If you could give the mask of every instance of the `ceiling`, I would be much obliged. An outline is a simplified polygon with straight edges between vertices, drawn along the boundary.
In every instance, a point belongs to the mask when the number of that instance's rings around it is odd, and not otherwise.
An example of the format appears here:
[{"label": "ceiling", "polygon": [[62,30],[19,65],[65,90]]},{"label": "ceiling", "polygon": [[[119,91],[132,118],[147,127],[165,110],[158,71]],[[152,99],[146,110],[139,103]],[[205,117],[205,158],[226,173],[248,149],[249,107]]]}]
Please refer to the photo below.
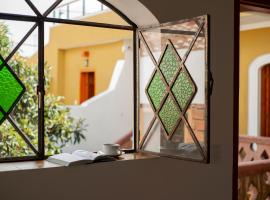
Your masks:
[{"label": "ceiling", "polygon": [[240,29],[241,31],[248,30],[263,28],[265,28],[270,27],[270,14],[263,13],[259,12],[241,12],[240,15]]}]

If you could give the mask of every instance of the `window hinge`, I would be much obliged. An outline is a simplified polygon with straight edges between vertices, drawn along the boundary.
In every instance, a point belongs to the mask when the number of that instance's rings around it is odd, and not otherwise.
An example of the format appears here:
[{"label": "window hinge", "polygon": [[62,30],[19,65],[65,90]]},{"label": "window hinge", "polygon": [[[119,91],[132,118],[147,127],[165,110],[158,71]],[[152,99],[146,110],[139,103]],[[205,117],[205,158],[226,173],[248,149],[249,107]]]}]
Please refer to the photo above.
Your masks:
[{"label": "window hinge", "polygon": [[209,69],[209,95],[212,95],[214,83],[214,79],[213,78],[212,73]]}]

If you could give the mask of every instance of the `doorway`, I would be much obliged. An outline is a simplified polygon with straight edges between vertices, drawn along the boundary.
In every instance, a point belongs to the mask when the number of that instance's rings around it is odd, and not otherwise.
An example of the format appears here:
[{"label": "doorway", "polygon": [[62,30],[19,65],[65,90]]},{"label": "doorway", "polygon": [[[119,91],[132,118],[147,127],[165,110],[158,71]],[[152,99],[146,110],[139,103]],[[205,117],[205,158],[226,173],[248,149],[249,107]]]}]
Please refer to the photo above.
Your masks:
[{"label": "doorway", "polygon": [[263,136],[270,137],[270,64],[266,64],[268,65],[263,66],[261,70],[261,114],[260,118],[261,124],[261,134],[259,135]]},{"label": "doorway", "polygon": [[95,72],[81,72],[80,79],[80,103],[82,103],[87,100],[94,96],[95,94]]},{"label": "doorway", "polygon": [[269,48],[270,40],[269,36],[270,32],[270,1],[260,1],[265,3],[265,6],[259,5],[259,1],[252,0],[241,0],[240,11],[240,43],[239,85],[239,135],[238,158],[238,200],[255,199],[269,199],[268,182],[265,181],[269,172],[270,160],[270,74],[270,57]]}]

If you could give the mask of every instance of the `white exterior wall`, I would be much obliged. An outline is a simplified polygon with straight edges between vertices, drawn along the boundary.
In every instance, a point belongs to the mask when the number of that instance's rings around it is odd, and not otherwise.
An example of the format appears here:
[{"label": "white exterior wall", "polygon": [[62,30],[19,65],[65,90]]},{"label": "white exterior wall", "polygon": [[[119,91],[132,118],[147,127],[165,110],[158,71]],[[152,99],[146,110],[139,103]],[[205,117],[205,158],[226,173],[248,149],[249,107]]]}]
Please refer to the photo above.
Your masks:
[{"label": "white exterior wall", "polygon": [[77,145],[69,145],[62,150],[65,152],[70,152],[78,149],[82,149],[90,151],[94,151],[101,150],[103,143],[113,143],[130,132],[133,128],[133,57],[131,45],[127,44],[123,49],[125,52],[125,60],[118,61],[115,67],[111,81],[108,90],[92,98],[78,106],[70,106],[71,110],[70,115],[76,119],[80,118],[85,119],[85,124],[87,124],[87,131],[83,134],[86,136],[86,140]]}]

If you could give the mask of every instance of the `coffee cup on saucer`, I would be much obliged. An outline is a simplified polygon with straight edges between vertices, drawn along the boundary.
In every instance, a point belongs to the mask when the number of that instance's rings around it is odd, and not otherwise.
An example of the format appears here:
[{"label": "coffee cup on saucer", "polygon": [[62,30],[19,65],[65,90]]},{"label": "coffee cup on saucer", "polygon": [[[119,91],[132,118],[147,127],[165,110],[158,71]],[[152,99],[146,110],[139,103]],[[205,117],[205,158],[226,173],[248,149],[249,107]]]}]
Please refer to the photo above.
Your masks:
[{"label": "coffee cup on saucer", "polygon": [[120,148],[120,145],[118,144],[103,144],[102,149],[103,154],[108,155],[114,156],[118,156],[122,154],[122,152]]}]

